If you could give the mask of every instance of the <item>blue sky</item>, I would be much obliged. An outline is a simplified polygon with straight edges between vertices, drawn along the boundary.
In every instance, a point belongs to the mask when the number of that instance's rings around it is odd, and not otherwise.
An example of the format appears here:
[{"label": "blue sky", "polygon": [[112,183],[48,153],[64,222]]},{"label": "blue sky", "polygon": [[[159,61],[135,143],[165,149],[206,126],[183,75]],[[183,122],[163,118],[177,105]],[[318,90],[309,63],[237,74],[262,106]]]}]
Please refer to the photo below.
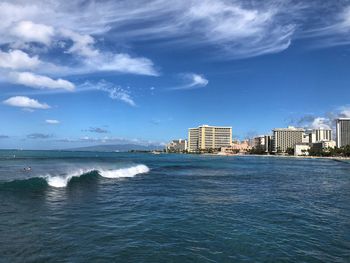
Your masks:
[{"label": "blue sky", "polygon": [[0,1],[0,8],[0,105],[0,148],[49,149],[120,143],[153,144],[165,143],[171,139],[187,137],[187,128],[203,124],[232,126],[234,136],[240,139],[259,134],[269,134],[272,128],[293,125],[309,128],[324,126],[332,127],[336,116],[350,116],[350,71],[350,1],[296,1],[192,0],[180,1],[151,0],[117,1]]}]

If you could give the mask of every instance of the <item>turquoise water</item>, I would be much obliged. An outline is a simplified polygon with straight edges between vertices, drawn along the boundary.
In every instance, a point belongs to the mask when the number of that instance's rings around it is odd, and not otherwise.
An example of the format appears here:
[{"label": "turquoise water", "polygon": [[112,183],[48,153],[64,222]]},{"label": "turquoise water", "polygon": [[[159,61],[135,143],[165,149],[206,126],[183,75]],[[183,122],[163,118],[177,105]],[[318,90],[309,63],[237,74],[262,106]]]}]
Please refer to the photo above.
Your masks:
[{"label": "turquoise water", "polygon": [[[350,262],[350,164],[331,160],[254,157],[228,157],[181,155],[154,155],[150,154],[23,151],[0,151],[0,262]],[[22,169],[31,166],[31,172]]]}]

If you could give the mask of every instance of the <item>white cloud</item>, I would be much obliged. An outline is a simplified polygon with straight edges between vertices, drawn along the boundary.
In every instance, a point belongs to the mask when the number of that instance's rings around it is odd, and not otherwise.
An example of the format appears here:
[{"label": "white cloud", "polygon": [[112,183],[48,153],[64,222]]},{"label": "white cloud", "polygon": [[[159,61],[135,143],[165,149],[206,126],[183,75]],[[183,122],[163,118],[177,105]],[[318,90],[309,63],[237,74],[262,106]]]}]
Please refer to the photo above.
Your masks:
[{"label": "white cloud", "polygon": [[60,121],[53,119],[48,119],[44,121],[48,124],[59,124],[60,122]]},{"label": "white cloud", "polygon": [[350,106],[344,106],[340,108],[340,117],[346,118],[350,118]]},{"label": "white cloud", "polygon": [[[152,60],[141,56],[133,56],[117,48],[132,48],[134,43],[143,44],[145,40],[151,40],[155,47],[160,44],[171,52],[172,48],[181,49],[181,48],[203,46],[208,47],[208,56],[215,56],[221,59],[244,58],[280,52],[288,48],[293,40],[303,31],[305,21],[309,19],[310,6],[317,15],[318,8],[310,2],[297,3],[288,0],[282,1],[204,0],[173,1],[159,0],[111,1],[88,1],[83,3],[77,0],[63,1],[32,1],[18,0],[16,1],[1,1],[0,6],[0,44],[12,46],[18,42],[25,42],[27,49],[35,50],[36,45],[31,45],[31,42],[41,43],[47,46],[48,53],[54,50],[63,54],[55,54],[55,63],[66,64],[55,67],[42,67],[34,73],[44,72],[54,74],[59,73],[63,75],[76,74],[86,74],[99,71],[113,71],[123,73],[155,76],[159,74]],[[329,35],[331,31],[344,36],[338,42],[349,42],[348,31],[350,24],[349,14],[350,8],[344,8],[344,12],[335,19],[327,19],[324,32]],[[60,55],[64,57],[71,56],[68,60],[60,60]],[[45,56],[49,63],[52,56]]]},{"label": "white cloud", "polygon": [[202,75],[196,74],[190,74],[189,76],[192,81],[189,85],[191,87],[203,87],[207,85],[209,81]]},{"label": "white cloud", "polygon": [[204,75],[192,73],[186,73],[188,74],[183,74],[182,77],[184,79],[186,83],[182,85],[176,87],[170,88],[173,90],[181,90],[190,89],[201,88],[207,86],[209,82],[204,76]]},{"label": "white cloud", "polygon": [[119,72],[135,74],[143,75],[156,76],[160,74],[154,69],[154,63],[149,59],[141,57],[131,57],[130,55],[121,53],[120,54],[104,53],[96,57],[86,60],[86,64],[90,67],[92,71],[115,71]]},{"label": "white cloud", "polygon": [[310,125],[310,128],[314,129],[325,128],[323,129],[328,129],[332,128],[329,126],[331,126],[330,121],[328,118],[320,117],[316,117],[312,122]]},{"label": "white cloud", "polygon": [[11,50],[7,52],[4,52],[0,51],[0,67],[4,68],[13,69],[33,69],[37,67],[38,67],[41,62],[37,56],[30,57],[28,54],[20,50]]},{"label": "white cloud", "polygon": [[246,57],[278,52],[287,48],[292,40],[296,26],[296,21],[300,12],[298,4],[291,4],[291,1],[248,1],[204,0],[174,1],[159,0],[111,1],[92,1],[83,4],[77,0],[53,2],[49,1],[40,2],[19,0],[15,2],[4,2],[0,4],[0,16],[4,25],[0,25],[0,32],[3,36],[0,42],[13,41],[13,36],[8,33],[14,25],[21,29],[25,26],[31,29],[35,27],[41,28],[36,36],[30,29],[28,33],[20,31],[16,36],[21,36],[29,41],[40,41],[47,44],[55,33],[69,38],[74,42],[66,51],[86,56],[96,55],[98,52],[105,53],[93,47],[97,38],[101,36],[116,43],[132,41],[155,40],[169,40],[177,46],[182,45],[210,45],[216,52],[218,46],[233,57]]},{"label": "white cloud", "polygon": [[350,44],[350,7],[349,2],[345,3],[341,1],[336,5],[332,8],[327,10],[323,16],[321,17],[321,21],[315,26],[305,32],[302,32],[302,36],[305,38],[314,38],[313,45],[314,47],[319,48],[329,47]]},{"label": "white cloud", "polygon": [[129,91],[126,90],[119,86],[112,83],[102,80],[95,84],[87,82],[80,86],[79,90],[77,91],[91,91],[95,90],[102,91],[106,92],[111,99],[121,101],[131,106],[136,106],[136,104]]},{"label": "white cloud", "polygon": [[102,85],[102,86],[99,87],[99,89],[108,93],[110,98],[115,100],[119,100],[124,102],[131,106],[136,106],[136,104],[133,99],[127,91],[118,86],[110,86],[112,87]]},{"label": "white cloud", "polygon": [[310,129],[314,129],[323,128],[335,130],[336,119],[339,118],[350,118],[350,106],[341,106],[343,107],[339,107],[320,116],[306,115],[302,116],[296,120],[291,122],[294,125],[307,128]]},{"label": "white cloud", "polygon": [[163,146],[166,144],[159,142],[153,141],[136,138],[127,138],[111,137],[105,136],[101,137],[97,137],[83,136],[84,137],[76,138],[68,138],[58,139],[57,141],[61,142],[74,143],[82,142],[87,143],[94,143],[95,145],[98,143],[121,144],[119,145],[127,144],[131,144],[147,146],[151,145],[158,146]]},{"label": "white cloud", "polygon": [[289,47],[295,28],[294,22],[290,21],[286,23],[279,21],[278,15],[284,10],[272,5],[265,7],[246,8],[236,2],[205,0],[196,2],[185,14],[188,18],[188,22],[193,25],[200,25],[197,30],[200,36],[199,40],[203,40],[209,43],[222,45],[222,48],[234,57],[248,57],[271,53],[279,52]]},{"label": "white cloud", "polygon": [[[36,73],[68,75],[73,74],[87,74],[99,71],[113,71],[122,73],[146,75],[154,76],[159,74],[155,69],[152,61],[143,57],[133,57],[126,53],[112,52],[105,50],[100,50],[96,43],[96,34],[106,33],[110,28],[109,25],[113,21],[95,14],[106,11],[104,6],[99,3],[93,4],[89,3],[82,5],[80,1],[62,1],[55,3],[51,1],[29,2],[20,0],[15,2],[11,1],[4,1],[0,3],[0,16],[2,20],[0,24],[0,44],[4,44],[9,46],[29,50],[33,53],[42,51],[43,49],[32,43],[41,43],[46,45],[45,52],[50,53],[54,48],[56,52],[61,52],[72,56],[69,61],[72,62],[69,66],[55,54],[55,60],[56,66],[50,63],[51,56],[46,56],[47,62],[42,64]],[[105,7],[109,6],[114,3],[107,2]]]},{"label": "white cloud", "polygon": [[92,46],[95,42],[94,38],[89,35],[85,34],[80,34],[68,29],[62,29],[61,32],[62,36],[66,37],[72,40],[73,41],[73,45],[67,50],[67,53],[76,53],[82,56],[91,57],[97,56],[100,52]]},{"label": "white cloud", "polygon": [[29,98],[24,96],[15,96],[3,101],[4,104],[9,106],[18,107],[29,109],[49,109],[50,107],[49,105],[45,103],[41,103],[38,101],[34,99]]},{"label": "white cloud", "polygon": [[64,89],[69,91],[73,91],[75,89],[75,85],[72,83],[66,80],[60,79],[55,80],[45,76],[39,75],[29,72],[13,72],[8,76],[10,76],[10,80],[12,83],[19,84],[35,88],[39,88],[44,89],[42,88],[53,89]]},{"label": "white cloud", "polygon": [[42,43],[46,45],[50,45],[51,39],[54,35],[54,31],[53,27],[42,24],[38,24],[34,23],[31,21],[20,21],[11,29],[10,34],[26,42],[37,42]]}]

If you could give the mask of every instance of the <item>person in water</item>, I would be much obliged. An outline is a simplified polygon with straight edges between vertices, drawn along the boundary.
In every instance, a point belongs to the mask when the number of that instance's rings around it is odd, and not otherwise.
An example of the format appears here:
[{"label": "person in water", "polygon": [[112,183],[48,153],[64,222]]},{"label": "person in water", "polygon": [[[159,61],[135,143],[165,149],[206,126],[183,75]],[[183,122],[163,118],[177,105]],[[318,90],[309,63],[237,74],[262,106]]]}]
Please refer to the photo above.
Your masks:
[{"label": "person in water", "polygon": [[31,171],[31,167],[26,167],[25,166],[24,171],[30,172],[28,171]]}]

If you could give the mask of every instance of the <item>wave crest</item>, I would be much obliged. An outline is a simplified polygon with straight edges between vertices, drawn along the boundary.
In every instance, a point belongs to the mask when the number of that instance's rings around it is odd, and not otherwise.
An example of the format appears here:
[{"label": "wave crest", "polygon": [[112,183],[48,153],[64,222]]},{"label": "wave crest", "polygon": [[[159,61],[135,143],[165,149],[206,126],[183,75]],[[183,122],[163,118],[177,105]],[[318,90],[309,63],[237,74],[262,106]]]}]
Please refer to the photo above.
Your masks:
[{"label": "wave crest", "polygon": [[138,174],[146,173],[150,171],[150,169],[145,165],[140,164],[132,167],[127,168],[123,168],[114,170],[103,170],[99,171],[99,173],[102,177],[109,178],[118,178],[129,177],[133,177]]},{"label": "wave crest", "polygon": [[50,186],[59,188],[62,187],[66,187],[69,181],[74,177],[78,177],[84,174],[91,172],[93,170],[86,170],[80,169],[70,174],[63,176],[57,176],[47,175],[43,177],[47,182]]},{"label": "wave crest", "polygon": [[49,175],[42,177],[47,181],[48,185],[49,185],[53,187],[58,188],[66,187],[71,179],[74,177],[79,177],[85,174],[95,171],[101,176],[107,178],[115,178],[132,177],[138,174],[146,173],[150,171],[150,170],[146,165],[140,164],[141,165],[137,165],[130,167],[111,170],[95,169],[80,169],[74,172],[64,176],[55,176]]}]

